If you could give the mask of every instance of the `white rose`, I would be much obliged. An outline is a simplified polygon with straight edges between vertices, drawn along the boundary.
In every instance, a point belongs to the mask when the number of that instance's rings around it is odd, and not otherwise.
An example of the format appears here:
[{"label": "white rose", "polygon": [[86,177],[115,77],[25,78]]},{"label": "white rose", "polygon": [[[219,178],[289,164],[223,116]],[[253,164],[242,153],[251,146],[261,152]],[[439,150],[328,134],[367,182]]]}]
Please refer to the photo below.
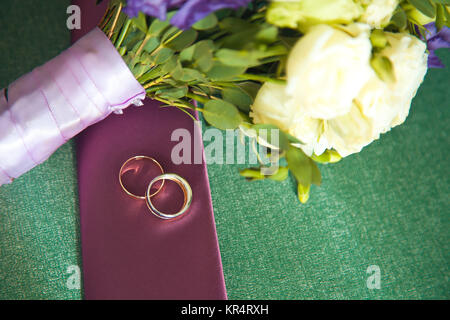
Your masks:
[{"label": "white rose", "polygon": [[372,28],[382,28],[386,26],[389,22],[391,18],[394,11],[398,5],[399,0],[358,0],[364,9],[363,13],[359,19],[359,21],[369,24]]},{"label": "white rose", "polygon": [[371,44],[369,38],[369,27],[364,24],[354,24],[350,27],[354,37],[346,32],[327,25],[318,25],[311,28],[309,32],[296,43],[289,56],[287,63],[287,93],[294,98],[297,104],[302,106],[303,113],[311,118],[330,119],[349,112],[353,100],[369,77],[371,68],[369,62],[371,51]]},{"label": "white rose", "polygon": [[342,156],[346,156],[352,153],[358,152],[366,145],[370,143],[373,139],[371,122],[363,115],[358,106],[351,104],[349,110],[346,114],[330,120],[318,119],[312,118],[304,114],[302,106],[296,102],[296,100],[287,94],[286,86],[284,85],[269,83],[265,83],[259,91],[253,105],[250,115],[255,123],[270,124],[274,124],[303,142],[300,146],[304,152],[310,156],[314,153],[318,155],[322,154],[325,150],[333,148]]},{"label": "white rose", "polygon": [[[296,91],[289,90],[290,77],[298,78],[297,74],[288,73],[288,85],[265,83],[259,91],[252,108],[250,115],[255,123],[275,124],[285,131],[296,137],[304,143],[301,147],[308,156],[313,154],[319,155],[327,149],[334,149],[343,157],[359,151],[392,127],[402,123],[408,115],[410,104],[427,70],[427,56],[425,52],[426,47],[424,43],[415,37],[405,34],[396,34],[386,33],[389,44],[381,53],[391,59],[396,80],[394,83],[387,83],[380,80],[366,60],[366,66],[360,68],[360,72],[367,75],[358,75],[356,79],[367,79],[362,84],[349,82],[346,87],[339,84],[327,83],[337,90],[342,89],[345,93],[356,86],[361,88],[347,105],[343,107],[335,101],[325,108],[317,93],[325,88],[321,82],[308,82],[310,77],[315,78],[317,71],[324,79],[329,72],[331,79],[338,81],[346,76],[332,77],[336,72],[336,68],[329,64],[325,70],[322,65],[314,65],[318,69],[308,68],[309,74],[299,69],[304,85],[308,87],[309,91],[301,90],[302,96]],[[309,94],[316,98],[317,110],[314,110],[313,100],[307,98]],[[345,96],[340,92],[336,92],[336,96]],[[350,65],[347,61],[344,65]]]},{"label": "white rose", "polygon": [[426,44],[415,37],[408,34],[400,33],[385,33],[389,43],[387,47],[382,50],[381,54],[386,56],[391,60],[396,81],[391,83],[380,80],[374,72],[354,101],[361,107],[365,116],[369,117],[373,121],[374,134],[383,133],[390,130],[391,128],[404,122],[409,112],[411,102],[424,78],[427,70],[427,63]]}]

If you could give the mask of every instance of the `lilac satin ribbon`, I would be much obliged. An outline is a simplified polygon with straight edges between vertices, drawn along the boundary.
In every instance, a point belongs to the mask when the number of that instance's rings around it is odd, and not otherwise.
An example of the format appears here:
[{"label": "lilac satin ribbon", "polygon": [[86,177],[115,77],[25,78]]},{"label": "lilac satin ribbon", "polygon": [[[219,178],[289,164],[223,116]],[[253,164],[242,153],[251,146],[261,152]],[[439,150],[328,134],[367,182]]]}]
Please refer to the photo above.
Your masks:
[{"label": "lilac satin ribbon", "polygon": [[63,53],[12,83],[7,90],[0,90],[0,185],[8,183],[47,159],[53,152],[68,140],[87,127],[105,118],[112,112],[119,113],[131,104],[140,105],[145,97],[145,90],[136,80],[112,44],[100,29],[95,28]]}]

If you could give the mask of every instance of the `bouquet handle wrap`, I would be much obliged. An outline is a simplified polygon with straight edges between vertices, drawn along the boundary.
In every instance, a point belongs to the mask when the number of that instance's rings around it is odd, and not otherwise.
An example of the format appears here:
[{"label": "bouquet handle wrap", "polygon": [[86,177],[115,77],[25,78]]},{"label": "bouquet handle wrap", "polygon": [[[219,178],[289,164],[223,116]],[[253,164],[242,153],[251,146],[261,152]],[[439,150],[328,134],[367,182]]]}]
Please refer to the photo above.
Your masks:
[{"label": "bouquet handle wrap", "polygon": [[141,105],[145,95],[145,90],[134,77],[113,45],[100,29],[95,28],[79,40],[71,47],[50,61],[18,79],[7,88],[0,91],[0,185],[8,183],[47,159],[60,146],[87,127],[103,119],[113,112],[119,113],[131,104]]}]

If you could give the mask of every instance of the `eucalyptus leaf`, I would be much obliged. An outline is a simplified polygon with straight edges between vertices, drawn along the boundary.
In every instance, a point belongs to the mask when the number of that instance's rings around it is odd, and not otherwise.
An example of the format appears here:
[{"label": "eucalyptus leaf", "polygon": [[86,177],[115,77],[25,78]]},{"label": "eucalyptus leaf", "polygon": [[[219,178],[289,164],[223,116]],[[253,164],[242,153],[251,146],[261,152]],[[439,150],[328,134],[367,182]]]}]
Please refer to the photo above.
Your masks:
[{"label": "eucalyptus leaf", "polygon": [[212,67],[214,62],[213,59],[213,55],[214,45],[212,41],[210,40],[204,40],[199,42],[198,42],[195,47],[192,58],[193,61],[195,66],[199,68],[201,71],[205,72],[209,71]]},{"label": "eucalyptus leaf", "polygon": [[226,65],[236,67],[249,67],[254,66],[259,64],[258,58],[249,51],[240,51],[228,49],[221,49],[217,51],[216,56],[219,60],[221,62]]},{"label": "eucalyptus leaf", "polygon": [[133,68],[132,72],[136,79],[140,77],[151,68],[149,67],[151,66],[142,64],[138,64]]},{"label": "eucalyptus leaf", "polygon": [[178,62],[178,55],[174,54],[164,63],[162,64],[162,68],[163,72],[168,73],[169,73],[174,70],[177,66]]},{"label": "eucalyptus leaf", "polygon": [[196,39],[198,35],[197,31],[196,31],[192,29],[189,29],[184,31],[173,39],[170,42],[166,43],[166,47],[170,48],[176,51],[180,51],[190,46]]},{"label": "eucalyptus leaf", "polygon": [[250,107],[253,102],[253,99],[249,94],[239,87],[227,87],[223,89],[222,94],[223,99],[233,104],[239,108],[241,110],[248,113],[250,111]]},{"label": "eucalyptus leaf", "polygon": [[213,13],[211,13],[204,18],[196,22],[192,27],[193,29],[200,30],[206,30],[214,28],[218,23],[218,21],[217,16]]},{"label": "eucalyptus leaf", "polygon": [[163,70],[162,66],[161,65],[157,65],[159,66],[154,67],[150,70],[137,79],[142,84],[154,79],[158,78],[166,74]]},{"label": "eucalyptus leaf", "polygon": [[405,11],[401,10],[397,10],[399,11],[395,12],[391,19],[391,21],[390,23],[397,27],[400,30],[402,30],[406,28],[408,19],[406,14]]},{"label": "eucalyptus leaf", "polygon": [[233,33],[239,32],[243,30],[247,30],[251,28],[254,28],[254,25],[250,22],[246,20],[234,17],[229,17],[222,19],[219,23],[219,27],[222,29],[227,31]]},{"label": "eucalyptus leaf", "polygon": [[165,98],[170,100],[183,98],[186,94],[187,94],[188,90],[187,86],[183,86],[181,87],[175,87],[156,91],[156,95],[160,96],[161,98]]},{"label": "eucalyptus leaf", "polygon": [[230,103],[223,100],[210,100],[204,104],[203,114],[207,122],[212,125],[218,128],[223,130],[228,129],[234,129],[238,127],[241,122],[241,118],[237,109],[234,105]]},{"label": "eucalyptus leaf", "polygon": [[246,71],[247,67],[238,66],[240,67],[234,67],[228,66],[218,61],[215,61],[211,69],[207,72],[206,73],[210,80],[215,81],[225,81],[233,79],[242,74]]},{"label": "eucalyptus leaf", "polygon": [[163,21],[156,19],[154,19],[150,26],[147,33],[153,37],[159,37],[170,25],[171,24],[167,21]]},{"label": "eucalyptus leaf", "polygon": [[253,102],[256,97],[258,92],[261,87],[261,84],[255,82],[249,81],[244,81],[246,82],[242,82],[238,83],[239,88],[240,88],[243,90],[252,98]]},{"label": "eucalyptus leaf", "polygon": [[153,37],[149,39],[144,46],[143,49],[145,52],[152,53],[160,44],[159,39],[155,37]]},{"label": "eucalyptus leaf", "polygon": [[148,27],[147,29],[146,17],[144,13],[140,12],[139,12],[138,16],[132,19],[133,24],[141,31],[144,33],[147,33]]},{"label": "eucalyptus leaf", "polygon": [[184,49],[180,52],[180,56],[179,57],[181,62],[183,62],[192,61],[194,53],[194,52],[196,45],[194,44]]},{"label": "eucalyptus leaf", "polygon": [[206,80],[203,74],[202,74],[197,70],[190,68],[180,68],[182,69],[177,68],[171,73],[173,78],[176,80],[183,82],[201,81],[201,82]]},{"label": "eucalyptus leaf", "polygon": [[165,44],[169,43],[172,40],[170,39],[176,35],[176,34],[181,32],[181,30],[174,26],[171,26],[170,28],[165,31],[161,39],[161,42]]},{"label": "eucalyptus leaf", "polygon": [[174,52],[172,49],[168,48],[161,48],[160,50],[156,52],[152,55],[153,59],[153,63],[157,64],[158,65],[163,63],[170,59]]},{"label": "eucalyptus leaf", "polygon": [[431,18],[434,18],[435,16],[435,8],[433,4],[430,0],[408,0],[408,2],[425,15]]}]

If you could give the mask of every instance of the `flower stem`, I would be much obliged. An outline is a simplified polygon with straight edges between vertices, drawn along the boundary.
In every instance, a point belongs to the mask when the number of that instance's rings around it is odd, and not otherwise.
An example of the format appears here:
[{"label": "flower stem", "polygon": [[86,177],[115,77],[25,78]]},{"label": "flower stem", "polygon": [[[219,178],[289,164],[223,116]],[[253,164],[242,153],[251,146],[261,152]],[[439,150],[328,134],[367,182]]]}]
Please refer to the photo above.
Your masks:
[{"label": "flower stem", "polygon": [[125,23],[124,27],[122,29],[118,39],[117,40],[115,45],[116,49],[120,49],[119,48],[122,43],[129,28],[131,24],[131,20],[127,20]]},{"label": "flower stem", "polygon": [[118,9],[115,16],[111,29],[108,35],[108,38],[111,39],[113,33],[118,20],[122,9],[122,3],[119,3]]},{"label": "flower stem", "polygon": [[189,92],[186,95],[186,97],[193,99],[203,104],[204,104],[209,101],[208,99],[202,96]]},{"label": "flower stem", "polygon": [[252,80],[262,82],[269,82],[279,84],[286,84],[286,80],[282,79],[276,79],[266,76],[250,74],[244,73],[246,74],[244,74],[237,76],[242,79],[248,80]]}]

